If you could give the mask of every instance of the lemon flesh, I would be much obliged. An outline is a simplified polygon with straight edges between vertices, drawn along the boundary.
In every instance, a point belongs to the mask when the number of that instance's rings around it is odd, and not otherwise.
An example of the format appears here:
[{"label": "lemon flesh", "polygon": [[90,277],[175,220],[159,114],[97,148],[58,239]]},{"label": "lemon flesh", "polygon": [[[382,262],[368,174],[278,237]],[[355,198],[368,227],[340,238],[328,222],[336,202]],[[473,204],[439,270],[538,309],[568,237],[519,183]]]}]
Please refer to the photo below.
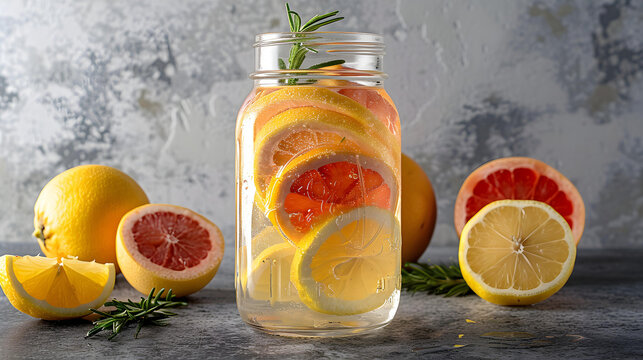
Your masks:
[{"label": "lemon flesh", "polygon": [[398,221],[389,211],[374,207],[361,207],[323,222],[305,236],[298,245],[299,249],[294,254],[291,269],[291,279],[297,289],[302,302],[315,311],[336,315],[351,315],[363,313],[373,310],[384,304],[398,286],[398,278],[400,263],[399,251],[400,247],[400,229]]},{"label": "lemon flesh", "polygon": [[564,285],[571,274],[576,256],[575,242],[569,225],[554,209],[545,203],[528,200],[504,200],[491,203],[482,209],[465,225],[460,239],[459,260],[464,279],[474,292],[487,301],[501,305],[526,305],[542,301],[557,292]]},{"label": "lemon flesh", "polygon": [[27,314],[37,318],[53,320],[81,317],[90,313],[90,308],[98,308],[104,303],[113,290],[115,279],[115,268],[113,264],[101,264],[94,262],[87,262],[69,258],[60,259],[29,256],[17,256],[5,255],[0,258],[0,285],[14,307]]}]

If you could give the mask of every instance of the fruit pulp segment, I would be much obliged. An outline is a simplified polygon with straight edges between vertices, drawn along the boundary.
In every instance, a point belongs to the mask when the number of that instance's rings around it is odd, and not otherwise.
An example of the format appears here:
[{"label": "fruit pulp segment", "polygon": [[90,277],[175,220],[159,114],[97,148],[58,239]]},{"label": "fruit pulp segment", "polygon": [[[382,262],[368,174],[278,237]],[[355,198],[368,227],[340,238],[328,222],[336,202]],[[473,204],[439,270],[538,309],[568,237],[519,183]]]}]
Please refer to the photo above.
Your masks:
[{"label": "fruit pulp segment", "polygon": [[361,206],[375,206],[386,209],[390,207],[390,189],[380,174],[373,170],[363,168],[357,164],[344,161],[340,161],[307,171],[294,181],[290,188],[290,192],[286,197],[284,203],[285,211],[290,215],[290,221],[298,231],[303,232],[311,230],[320,217],[342,213],[346,208],[355,208]]},{"label": "fruit pulp segment", "polygon": [[179,271],[196,266],[207,257],[212,246],[208,230],[200,226],[198,222],[186,216],[170,212],[155,212],[157,213],[146,214],[136,221],[132,227],[132,235],[140,253],[156,264],[174,270]]},{"label": "fruit pulp segment", "polygon": [[26,292],[31,296],[39,300],[43,300],[53,306],[61,308],[74,308],[82,304],[88,303],[94,300],[102,293],[110,273],[105,269],[103,265],[89,262],[82,262],[71,259],[63,259],[59,262],[54,258],[28,257],[17,257],[13,263],[13,270],[16,277]]},{"label": "fruit pulp segment", "polygon": [[492,287],[499,289],[506,289],[529,290],[554,280],[560,272],[565,261],[569,255],[568,246],[564,239],[565,234],[561,224],[551,218],[544,210],[534,207],[500,207],[491,211],[485,216],[484,221],[476,224],[471,228],[468,240],[467,260],[472,271],[480,275],[483,281]]},{"label": "fruit pulp segment", "polygon": [[544,175],[539,174],[534,170],[527,168],[517,168],[512,170],[504,169],[497,170],[476,184],[473,190],[473,195],[467,200],[466,207],[466,219],[467,221],[488,203],[498,200],[506,199],[527,200],[534,200],[544,202],[553,207],[558,213],[562,215],[571,227],[573,227],[573,222],[570,216],[573,212],[573,205],[564,191],[560,189],[556,182]]}]

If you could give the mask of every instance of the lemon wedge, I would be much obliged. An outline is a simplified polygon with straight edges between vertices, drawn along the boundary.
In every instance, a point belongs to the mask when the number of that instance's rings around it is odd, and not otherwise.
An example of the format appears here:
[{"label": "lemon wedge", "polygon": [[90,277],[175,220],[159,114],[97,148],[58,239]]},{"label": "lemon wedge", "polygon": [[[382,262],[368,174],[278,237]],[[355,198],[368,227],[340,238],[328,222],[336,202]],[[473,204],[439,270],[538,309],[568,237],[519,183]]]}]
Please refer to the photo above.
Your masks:
[{"label": "lemon wedge", "polygon": [[400,259],[399,255],[400,241],[400,225],[392,212],[375,207],[361,207],[323,222],[301,239],[291,265],[291,280],[297,289],[302,302],[315,311],[336,315],[351,315],[363,313],[373,310],[384,304],[399,287],[399,277]]},{"label": "lemon wedge", "polygon": [[474,292],[484,299],[492,303],[502,305],[529,305],[543,300],[554,294],[565,284],[573,269],[576,253],[574,237],[568,223],[550,206],[541,202],[529,200],[503,200],[489,203],[467,222],[461,234],[459,250],[459,262],[464,279]]},{"label": "lemon wedge", "polygon": [[5,255],[0,258],[0,284],[5,294],[13,306],[24,313],[37,318],[52,320],[57,320],[80,317],[87,315],[91,312],[90,308],[96,309],[104,303],[113,290],[115,279],[115,267],[112,263],[104,264],[82,261],[70,258],[57,259],[37,256],[19,256]]}]

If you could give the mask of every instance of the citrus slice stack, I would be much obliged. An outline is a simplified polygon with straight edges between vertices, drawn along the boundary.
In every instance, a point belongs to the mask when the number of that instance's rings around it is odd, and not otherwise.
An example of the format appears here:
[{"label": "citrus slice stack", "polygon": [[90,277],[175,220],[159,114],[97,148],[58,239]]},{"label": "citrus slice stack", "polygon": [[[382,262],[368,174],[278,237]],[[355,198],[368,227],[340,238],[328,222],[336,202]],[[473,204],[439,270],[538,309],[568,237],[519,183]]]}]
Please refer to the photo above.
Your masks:
[{"label": "citrus slice stack", "polygon": [[[283,166],[297,156],[318,147],[326,146],[356,152],[361,151],[375,156],[379,154],[379,143],[368,136],[368,124],[334,111],[312,107],[300,107],[284,111],[271,119],[260,131],[256,139],[255,174],[255,183],[262,198],[272,177]],[[386,156],[386,151],[381,155]]]},{"label": "citrus slice stack", "polygon": [[19,256],[5,255],[0,258],[0,284],[5,294],[13,306],[24,313],[37,318],[52,320],[59,320],[80,317],[90,314],[90,308],[98,309],[104,303],[113,290],[115,279],[115,267],[112,263],[104,264],[82,261],[71,258],[63,258],[59,259],[36,256]]},{"label": "citrus slice stack", "polygon": [[477,295],[492,303],[502,305],[528,305],[544,300],[562,288],[571,274],[575,260],[576,250],[573,234],[566,220],[552,207],[542,202],[527,200],[500,200],[487,205],[469,220],[462,231],[459,250],[459,260],[462,274],[466,282]]},{"label": "citrus slice stack", "polygon": [[400,235],[399,223],[390,211],[374,207],[360,207],[319,224],[303,238],[299,244],[299,250],[295,251],[291,267],[291,280],[297,289],[302,302],[315,311],[336,315],[352,315],[371,311],[383,305],[393,292],[398,280],[395,274],[399,274],[400,258],[399,259]]},{"label": "citrus slice stack", "polygon": [[399,162],[393,155],[399,152],[399,137],[391,133],[384,124],[366,107],[346,96],[322,87],[306,86],[280,88],[271,92],[252,103],[244,112],[244,122],[254,123],[253,136],[255,157],[254,174],[258,197],[258,203],[263,206],[266,188],[280,167],[292,159],[310,150],[324,146],[357,151],[381,158],[392,166]]},{"label": "citrus slice stack", "polygon": [[287,238],[294,243],[320,223],[329,218],[362,206],[373,206],[388,210],[393,214],[396,209],[399,189],[398,180],[392,168],[379,159],[346,150],[339,150],[334,147],[321,147],[307,152],[293,159],[274,176],[268,189],[266,211],[271,222],[282,231]]},{"label": "citrus slice stack", "polygon": [[173,205],[159,204],[148,204],[131,210],[122,218],[118,228],[116,243],[117,257],[122,273],[130,284],[141,293],[147,294],[153,289],[172,289],[174,294],[179,297],[191,294],[201,289],[214,277],[222,260],[224,249],[223,237],[218,227],[204,217],[188,209]]},{"label": "citrus slice stack", "polygon": [[544,202],[550,205],[563,216],[571,228],[576,244],[578,244],[583,232],[585,220],[585,210],[582,198],[575,186],[564,176],[554,168],[538,160],[525,157],[509,157],[491,161],[478,168],[469,175],[461,187],[456,200],[454,211],[454,220],[456,230],[459,236],[467,221],[486,205],[494,201],[507,199],[532,200]]}]

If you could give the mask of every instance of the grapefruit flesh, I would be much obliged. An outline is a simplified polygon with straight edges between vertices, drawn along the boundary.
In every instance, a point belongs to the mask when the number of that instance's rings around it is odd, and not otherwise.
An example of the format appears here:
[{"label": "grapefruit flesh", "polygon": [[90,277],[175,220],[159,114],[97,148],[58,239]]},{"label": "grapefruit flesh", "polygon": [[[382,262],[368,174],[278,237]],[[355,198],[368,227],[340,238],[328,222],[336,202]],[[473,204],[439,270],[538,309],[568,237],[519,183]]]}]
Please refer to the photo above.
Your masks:
[{"label": "grapefruit flesh", "polygon": [[359,103],[371,111],[376,116],[378,120],[384,124],[395,137],[399,140],[401,136],[400,123],[398,120],[398,113],[389,96],[383,89],[378,89],[378,90],[360,87],[353,87],[339,90],[338,93],[348,97]]},{"label": "grapefruit flesh", "polygon": [[345,161],[341,161],[325,165],[317,169],[307,171],[294,181],[290,188],[290,192],[285,199],[285,209],[290,217],[290,221],[299,232],[308,232],[321,217],[338,212],[343,209],[364,206],[374,206],[385,209],[389,208],[391,191],[380,174],[373,170],[363,168],[356,164]]},{"label": "grapefruit flesh", "polygon": [[156,213],[146,214],[136,221],[133,226],[132,232],[138,251],[152,262],[169,269],[179,271],[196,266],[207,257],[208,253],[212,248],[209,233],[195,221],[184,215],[161,211]]},{"label": "grapefruit flesh", "polygon": [[545,163],[535,159],[524,157],[510,157],[499,159],[486,163],[470,174],[463,184],[456,200],[454,215],[455,227],[459,237],[467,221],[488,204],[495,201],[508,199],[523,200],[534,200],[546,203],[555,209],[565,220],[572,230],[576,244],[580,241],[584,227],[585,217],[585,211],[584,204],[579,192],[571,182],[559,172]]},{"label": "grapefruit flesh", "polygon": [[159,204],[149,204],[133,209],[122,218],[117,231],[116,246],[117,258],[123,274],[129,283],[141,293],[148,294],[154,287],[158,292],[161,288],[170,289],[179,297],[191,294],[203,288],[215,275],[222,259],[224,250],[224,242],[222,234],[217,226],[204,217],[189,209],[173,205]]},{"label": "grapefruit flesh", "polygon": [[389,210],[397,209],[398,179],[391,168],[387,163],[368,155],[358,154],[346,149],[340,150],[333,147],[322,147],[307,152],[297,157],[287,164],[272,181],[267,192],[267,214],[272,223],[279,228],[289,241],[296,243],[306,233],[315,229],[318,224],[329,217],[338,215],[358,207],[371,206]]}]

